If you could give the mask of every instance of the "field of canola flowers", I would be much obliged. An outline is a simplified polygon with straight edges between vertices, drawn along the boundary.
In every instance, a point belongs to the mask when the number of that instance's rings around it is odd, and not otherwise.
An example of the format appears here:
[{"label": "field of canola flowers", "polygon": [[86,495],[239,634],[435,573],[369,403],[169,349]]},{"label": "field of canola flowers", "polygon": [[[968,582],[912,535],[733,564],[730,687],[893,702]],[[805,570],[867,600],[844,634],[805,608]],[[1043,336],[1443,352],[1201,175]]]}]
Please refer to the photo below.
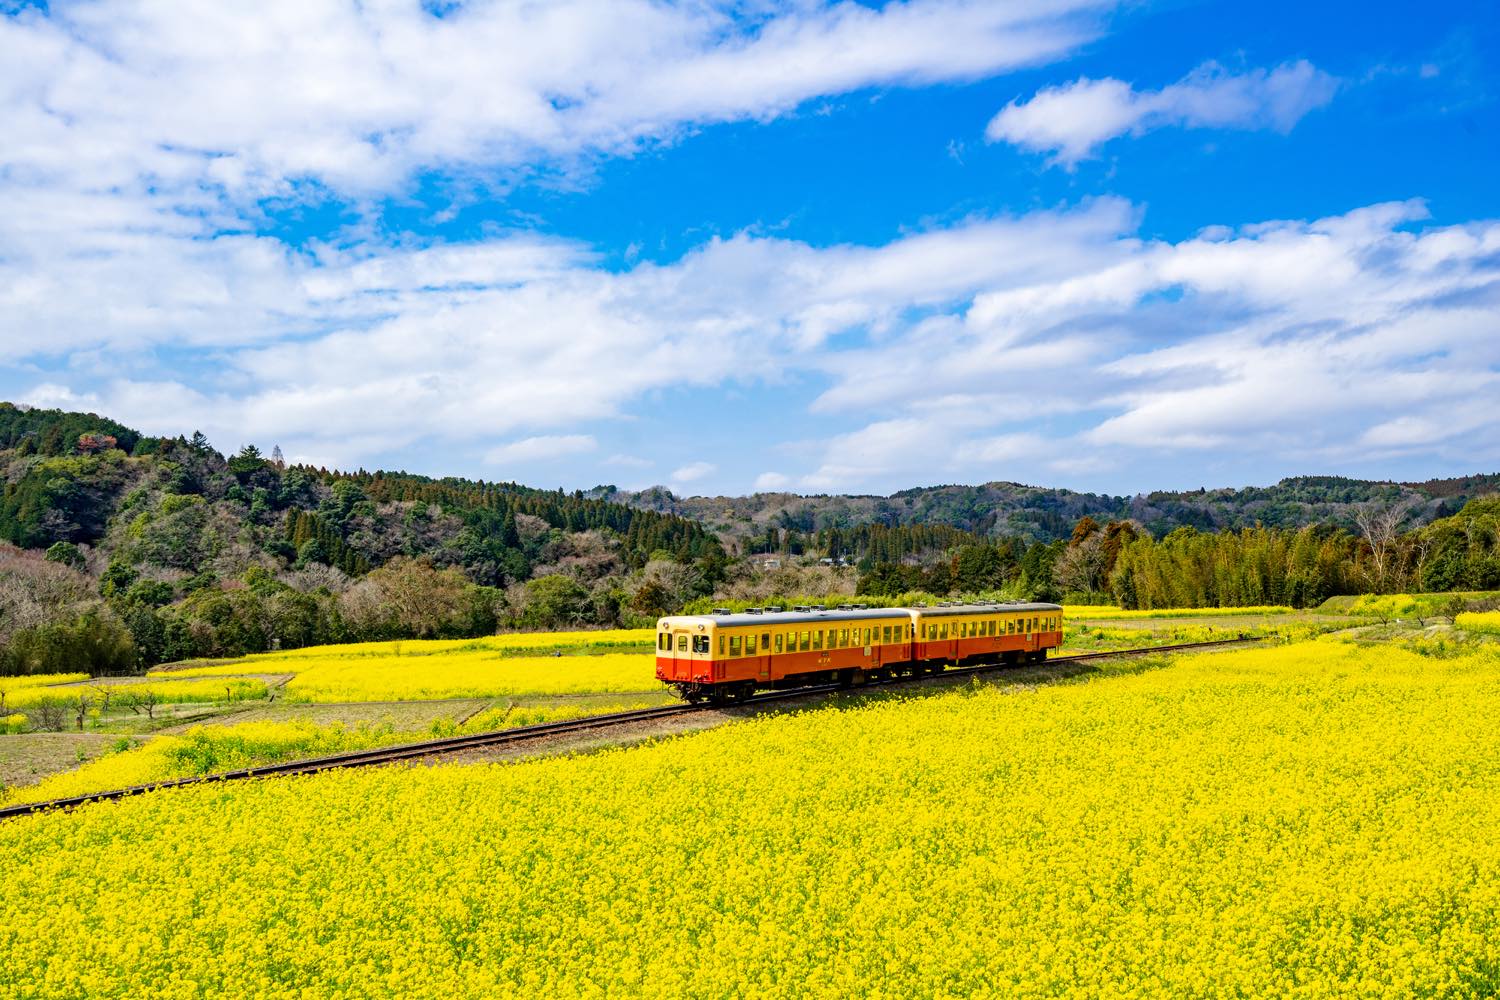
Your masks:
[{"label": "field of canola flowers", "polygon": [[159,735],[143,745],[106,754],[73,770],[49,776],[37,784],[0,792],[0,805],[22,804],[281,762],[409,743],[431,738],[483,732],[645,707],[644,702],[622,702],[608,705],[520,708],[502,705],[475,714],[460,725],[444,718],[423,730],[401,729],[389,723],[346,726],[342,724],[318,725],[304,720],[280,722],[256,721],[229,725],[193,726],[181,734]]},{"label": "field of canola flowers", "polygon": [[1500,655],[1488,652],[1443,659],[1325,640],[1180,658],[1163,669],[1010,692],[980,686],[771,717],[634,749],[521,764],[356,771],[222,788],[203,787],[0,824],[0,852],[10,860],[0,913],[0,994],[37,997],[790,995],[795,996],[1478,996],[1500,989],[1500,763],[1492,749],[1500,714]]},{"label": "field of canola flowers", "polygon": [[[267,695],[267,687],[263,680],[237,677],[225,677],[220,679],[200,678],[181,680],[154,679],[144,683],[108,684],[107,688],[113,697],[122,698],[132,695],[152,694],[159,703],[179,703],[217,701],[226,702],[261,699]],[[46,702],[66,701],[82,696],[97,705],[101,688],[74,682],[87,679],[87,675],[37,675],[29,678],[13,678],[9,680],[28,680],[39,682],[6,690],[4,706],[9,709],[24,709]],[[63,682],[57,678],[70,678]]]},{"label": "field of canola flowers", "polygon": [[1126,620],[1168,618],[1262,615],[1281,615],[1293,613],[1295,609],[1287,606],[1268,606],[1149,609],[1128,610],[1113,606],[1091,605],[1069,605],[1064,608],[1064,619],[1112,620]]},{"label": "field of canola flowers", "polygon": [[[313,702],[427,700],[452,698],[647,692],[660,690],[650,652],[608,652],[620,648],[651,646],[653,630],[616,630],[502,635],[478,639],[383,642],[325,646],[256,655],[237,660],[154,672],[153,676],[177,678],[225,677],[250,673],[295,675],[281,690],[286,700]],[[541,649],[591,653],[585,656],[523,655]]]},{"label": "field of canola flowers", "polygon": [[1456,626],[1467,631],[1495,635],[1500,635],[1500,611],[1493,612],[1478,612],[1462,613],[1456,616],[1455,621]]}]

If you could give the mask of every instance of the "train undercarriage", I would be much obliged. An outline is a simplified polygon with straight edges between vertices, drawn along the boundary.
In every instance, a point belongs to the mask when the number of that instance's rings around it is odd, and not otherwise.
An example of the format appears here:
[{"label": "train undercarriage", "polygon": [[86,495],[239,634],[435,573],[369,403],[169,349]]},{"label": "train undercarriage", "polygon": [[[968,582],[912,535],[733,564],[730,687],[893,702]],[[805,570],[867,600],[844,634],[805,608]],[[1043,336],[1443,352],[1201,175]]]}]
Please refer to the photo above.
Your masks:
[{"label": "train undercarriage", "polygon": [[915,678],[939,674],[950,667],[972,666],[985,662],[1013,665],[1043,662],[1047,652],[1045,648],[1030,652],[1018,650],[1001,653],[999,659],[982,656],[969,657],[955,661],[922,661],[889,663],[875,669],[849,668],[790,675],[774,681],[740,680],[713,683],[682,681],[667,682],[682,699],[692,704],[710,704],[731,705],[745,702],[758,691],[781,690],[836,685],[845,688],[856,688],[869,683],[901,678]]}]

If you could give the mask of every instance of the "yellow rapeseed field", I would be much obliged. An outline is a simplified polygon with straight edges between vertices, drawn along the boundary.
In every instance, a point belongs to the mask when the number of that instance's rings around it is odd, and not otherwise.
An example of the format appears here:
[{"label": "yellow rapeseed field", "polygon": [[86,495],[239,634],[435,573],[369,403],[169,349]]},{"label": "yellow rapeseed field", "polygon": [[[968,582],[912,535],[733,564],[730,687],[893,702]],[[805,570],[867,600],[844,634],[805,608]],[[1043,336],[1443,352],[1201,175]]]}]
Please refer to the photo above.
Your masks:
[{"label": "yellow rapeseed field", "polygon": [[11,707],[17,704],[16,697],[20,697],[24,700],[35,697],[30,693],[38,689],[87,680],[89,675],[85,673],[68,673],[66,674],[47,674],[0,677],[0,705]]},{"label": "yellow rapeseed field", "polygon": [[1116,619],[1126,620],[1137,619],[1290,614],[1295,610],[1287,606],[1263,606],[1208,608],[1183,608],[1127,610],[1111,606],[1087,605],[1069,605],[1064,608],[1064,619],[1093,619],[1097,620]]},{"label": "yellow rapeseed field", "polygon": [[655,637],[654,629],[617,629],[560,632],[515,633],[464,639],[438,640],[399,640],[328,645],[248,655],[244,662],[255,664],[258,670],[266,663],[307,657],[342,656],[423,656],[462,651],[500,651],[511,650],[650,645]]},{"label": "yellow rapeseed field", "polygon": [[411,700],[503,696],[656,691],[662,686],[655,678],[653,658],[647,654],[607,654],[592,656],[528,657],[498,657],[494,652],[472,651],[420,658],[394,657],[346,657],[304,658],[300,671],[284,688],[287,699],[317,702]]},{"label": "yellow rapeseed field", "polygon": [[[267,691],[266,683],[258,679],[226,677],[217,679],[203,678],[111,684],[108,688],[112,698],[123,700],[150,693],[161,703],[235,701],[265,698]],[[69,700],[83,696],[96,706],[100,699],[99,690],[89,685],[32,685],[8,692],[5,704],[9,708],[23,709],[48,701]]]},{"label": "yellow rapeseed field", "polygon": [[1477,612],[1461,613],[1456,616],[1455,621],[1456,626],[1468,631],[1500,635],[1500,611],[1492,612]]},{"label": "yellow rapeseed field", "polygon": [[[207,678],[254,674],[294,674],[283,690],[289,700],[321,702],[406,700],[595,693],[630,693],[660,690],[651,653],[621,653],[608,650],[651,643],[652,630],[617,630],[503,635],[478,639],[387,642],[319,646],[153,673],[154,678]],[[527,656],[525,650],[566,649],[581,655]]]},{"label": "yellow rapeseed field", "polygon": [[[647,707],[645,702],[624,702],[609,705],[516,707],[504,704],[478,713],[460,725],[444,718],[424,730],[399,729],[388,722],[371,725],[318,725],[305,720],[192,726],[183,733],[154,736],[145,745],[101,756],[71,771],[52,775],[35,784],[0,793],[0,805],[43,801],[175,779],[468,733],[478,733]],[[0,733],[8,721],[0,717]]]},{"label": "yellow rapeseed field", "polygon": [[775,716],[634,749],[521,764],[379,769],[177,791],[0,824],[0,855],[8,859],[0,913],[0,994],[33,997],[344,997],[805,996],[810,997],[1491,996],[1500,985],[1500,654],[1439,658],[1327,640],[1186,657],[1165,668],[1048,687],[928,693]]}]

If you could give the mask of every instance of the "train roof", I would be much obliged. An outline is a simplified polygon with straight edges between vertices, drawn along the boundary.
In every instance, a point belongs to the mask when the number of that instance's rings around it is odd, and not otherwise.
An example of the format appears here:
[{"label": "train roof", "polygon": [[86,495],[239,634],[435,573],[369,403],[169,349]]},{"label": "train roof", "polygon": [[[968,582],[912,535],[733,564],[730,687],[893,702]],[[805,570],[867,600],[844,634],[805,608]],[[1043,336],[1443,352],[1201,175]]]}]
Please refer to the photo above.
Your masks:
[{"label": "train roof", "polygon": [[886,607],[859,609],[815,609],[807,611],[778,611],[774,612],[668,616],[662,621],[688,621],[708,623],[723,627],[812,623],[822,621],[847,621],[900,618],[910,619],[910,609]]},{"label": "train roof", "polygon": [[662,622],[692,622],[727,627],[766,625],[801,624],[823,621],[852,621],[877,619],[909,618],[915,614],[934,617],[1037,611],[1062,611],[1062,605],[1047,603],[994,603],[990,604],[955,604],[924,607],[844,608],[815,608],[807,610],[724,613],[666,616]]},{"label": "train roof", "polygon": [[1063,606],[1053,603],[997,603],[936,605],[911,609],[924,616],[937,616],[970,615],[1000,612],[1004,613],[1036,611],[1061,611]]}]

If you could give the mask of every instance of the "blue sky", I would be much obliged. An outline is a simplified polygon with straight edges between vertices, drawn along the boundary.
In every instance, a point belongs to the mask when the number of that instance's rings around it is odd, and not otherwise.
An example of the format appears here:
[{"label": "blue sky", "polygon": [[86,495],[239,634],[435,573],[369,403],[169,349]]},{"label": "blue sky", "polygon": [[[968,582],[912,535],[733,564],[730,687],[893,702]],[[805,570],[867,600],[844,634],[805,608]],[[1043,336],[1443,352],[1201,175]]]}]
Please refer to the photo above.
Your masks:
[{"label": "blue sky", "polygon": [[0,397],[106,413],[153,433],[204,431],[223,449],[279,444],[292,460],[578,487],[664,483],[680,493],[883,492],[919,485],[1000,479],[1112,492],[1266,483],[1304,473],[1414,479],[1500,469],[1500,123],[1497,3],[961,3],[559,1],[543,5],[469,2],[435,17],[419,4],[309,5],[288,0],[240,10],[119,3],[0,6]]}]

